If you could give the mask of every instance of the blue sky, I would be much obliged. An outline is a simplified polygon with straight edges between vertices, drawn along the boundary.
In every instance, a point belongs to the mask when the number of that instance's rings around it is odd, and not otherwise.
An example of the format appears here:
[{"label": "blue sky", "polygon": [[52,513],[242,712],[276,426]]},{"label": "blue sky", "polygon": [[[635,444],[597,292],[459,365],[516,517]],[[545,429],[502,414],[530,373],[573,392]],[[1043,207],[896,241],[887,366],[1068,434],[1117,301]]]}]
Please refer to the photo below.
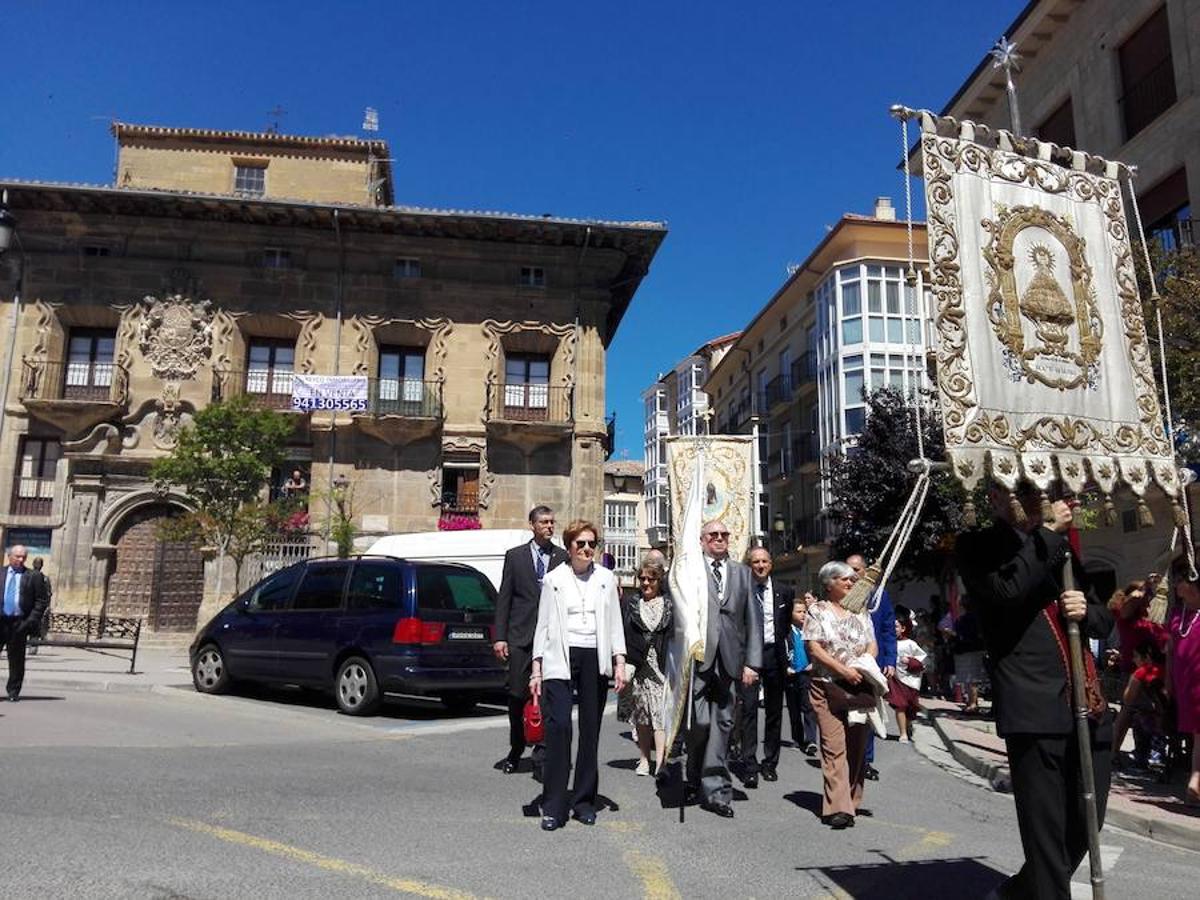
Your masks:
[{"label": "blue sky", "polygon": [[0,33],[5,34],[5,76],[0,81],[0,177],[110,183],[115,158],[108,120],[226,129],[262,130],[276,105],[286,110],[280,130],[304,134],[357,133],[366,105],[379,109],[382,136],[393,145],[397,203],[603,219],[664,219],[671,230],[609,350],[608,406],[618,413],[617,454],[641,459],[641,392],[663,369],[710,338],[745,325],[784,280],[788,262],[800,262],[844,211],[868,213],[876,195],[903,196],[897,125],[886,113],[891,102],[940,109],[1021,9],[1026,0],[930,0],[926,2],[632,2],[328,2],[9,0],[0,7]]}]

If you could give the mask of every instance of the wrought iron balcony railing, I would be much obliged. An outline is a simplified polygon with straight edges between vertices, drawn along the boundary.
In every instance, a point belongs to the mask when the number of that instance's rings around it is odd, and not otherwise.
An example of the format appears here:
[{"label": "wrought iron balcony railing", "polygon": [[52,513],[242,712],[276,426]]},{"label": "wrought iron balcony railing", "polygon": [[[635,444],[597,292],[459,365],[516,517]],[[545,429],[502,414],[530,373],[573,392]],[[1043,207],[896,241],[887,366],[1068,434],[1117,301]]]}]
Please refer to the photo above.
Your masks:
[{"label": "wrought iron balcony railing", "polygon": [[369,380],[367,414],[377,416],[396,416],[409,418],[440,419],[444,416],[443,385],[442,381],[428,381],[405,379],[374,378]]},{"label": "wrought iron balcony railing", "polygon": [[570,424],[573,420],[573,388],[565,386],[553,386],[542,384],[514,383],[488,384],[488,407],[490,420],[500,422]]},{"label": "wrought iron balcony railing", "polygon": [[89,361],[68,361],[24,358],[20,397],[24,401],[47,401],[60,400],[123,404],[128,402],[128,371],[123,365],[113,362]]},{"label": "wrought iron balcony railing", "polygon": [[235,396],[246,395],[264,407],[277,410],[292,410],[293,371],[268,368],[255,369],[213,369],[212,401],[228,400]]}]

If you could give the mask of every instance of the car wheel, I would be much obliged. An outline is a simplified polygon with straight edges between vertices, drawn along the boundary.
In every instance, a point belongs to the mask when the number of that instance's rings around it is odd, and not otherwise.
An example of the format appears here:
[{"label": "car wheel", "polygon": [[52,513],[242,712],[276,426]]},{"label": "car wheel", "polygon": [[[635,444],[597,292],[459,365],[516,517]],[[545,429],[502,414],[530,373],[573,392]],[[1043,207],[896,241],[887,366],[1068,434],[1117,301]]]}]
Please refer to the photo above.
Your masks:
[{"label": "car wheel", "polygon": [[478,698],[471,694],[452,694],[441,697],[441,701],[446,708],[452,713],[456,715],[464,715],[473,711],[476,707],[478,703]]},{"label": "car wheel", "polygon": [[193,682],[197,691],[208,694],[219,694],[228,690],[232,682],[222,654],[217,645],[210,643],[201,648],[196,655],[192,666]]},{"label": "car wheel", "polygon": [[346,659],[339,666],[335,680],[335,697],[340,710],[347,715],[370,715],[376,711],[381,701],[381,697],[375,674],[369,662],[362,657],[354,656]]}]

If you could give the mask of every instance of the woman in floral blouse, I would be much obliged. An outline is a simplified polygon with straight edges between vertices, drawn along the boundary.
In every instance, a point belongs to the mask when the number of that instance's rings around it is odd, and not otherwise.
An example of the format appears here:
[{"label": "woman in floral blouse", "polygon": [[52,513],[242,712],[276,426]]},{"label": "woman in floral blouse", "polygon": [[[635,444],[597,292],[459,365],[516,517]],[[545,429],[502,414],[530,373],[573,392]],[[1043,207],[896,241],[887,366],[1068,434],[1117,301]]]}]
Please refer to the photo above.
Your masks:
[{"label": "woman in floral blouse", "polygon": [[866,764],[865,759],[868,724],[852,725],[847,722],[847,709],[835,710],[837,698],[861,683],[864,675],[851,664],[859,656],[875,656],[876,648],[872,623],[867,613],[852,614],[841,605],[855,582],[855,574],[851,567],[841,561],[831,561],[820,568],[818,578],[824,597],[821,601],[810,603],[804,630],[806,648],[813,667],[810,694],[812,706],[818,721],[824,790],[821,820],[835,829],[851,827],[862,799]]}]

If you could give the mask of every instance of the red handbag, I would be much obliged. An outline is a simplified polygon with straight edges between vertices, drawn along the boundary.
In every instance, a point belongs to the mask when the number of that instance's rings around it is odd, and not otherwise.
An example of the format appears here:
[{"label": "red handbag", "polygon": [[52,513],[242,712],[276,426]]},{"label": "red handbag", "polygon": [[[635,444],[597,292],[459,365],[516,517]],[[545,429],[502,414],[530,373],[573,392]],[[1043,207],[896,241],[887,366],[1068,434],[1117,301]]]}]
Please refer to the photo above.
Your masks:
[{"label": "red handbag", "polygon": [[544,724],[540,705],[531,697],[526,701],[523,711],[523,719],[524,737],[527,744],[539,744],[544,742]]}]

